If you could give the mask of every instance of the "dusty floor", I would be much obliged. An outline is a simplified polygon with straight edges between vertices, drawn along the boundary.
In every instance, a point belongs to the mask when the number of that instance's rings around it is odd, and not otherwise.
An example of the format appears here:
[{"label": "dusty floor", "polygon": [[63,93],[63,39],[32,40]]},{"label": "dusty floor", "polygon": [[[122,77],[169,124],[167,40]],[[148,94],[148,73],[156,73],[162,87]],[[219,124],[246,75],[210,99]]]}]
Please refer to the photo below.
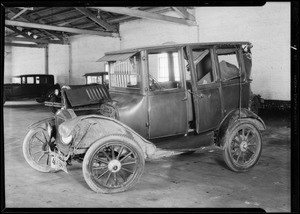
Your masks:
[{"label": "dusty floor", "polygon": [[257,165],[247,173],[236,173],[229,170],[223,161],[221,151],[217,149],[200,150],[192,155],[180,155],[153,161],[146,162],[145,170],[139,182],[131,189],[126,192],[108,195],[97,194],[90,190],[83,177],[80,164],[75,162],[69,169],[69,175],[62,171],[55,173],[42,173],[34,170],[26,162],[22,153],[22,143],[27,131],[27,126],[33,122],[52,115],[48,108],[33,101],[24,101],[20,102],[7,102],[4,107],[5,179],[5,185],[6,207],[133,207],[257,207],[262,208],[269,212],[290,212],[290,206],[290,123],[290,118],[286,116],[278,117],[274,119],[264,118],[268,130],[263,132],[263,149],[261,157]]}]

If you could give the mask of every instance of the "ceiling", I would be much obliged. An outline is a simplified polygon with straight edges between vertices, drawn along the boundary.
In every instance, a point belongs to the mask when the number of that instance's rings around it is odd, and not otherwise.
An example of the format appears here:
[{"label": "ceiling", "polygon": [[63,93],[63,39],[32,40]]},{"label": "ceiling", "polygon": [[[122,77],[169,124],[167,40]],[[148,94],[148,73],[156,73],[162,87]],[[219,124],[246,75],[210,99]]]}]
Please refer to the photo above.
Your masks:
[{"label": "ceiling", "polygon": [[[196,24],[194,16],[189,11],[194,8],[190,7],[5,7],[5,45],[20,46],[24,45],[24,42],[30,42],[36,45],[43,45],[51,43],[60,44],[64,44],[68,43],[68,38],[73,35],[84,34],[89,34],[112,37],[119,37],[119,25],[122,23],[138,19],[149,19],[187,25],[194,25]],[[172,16],[168,16],[163,14],[170,11],[174,11],[178,14],[180,18]]]}]

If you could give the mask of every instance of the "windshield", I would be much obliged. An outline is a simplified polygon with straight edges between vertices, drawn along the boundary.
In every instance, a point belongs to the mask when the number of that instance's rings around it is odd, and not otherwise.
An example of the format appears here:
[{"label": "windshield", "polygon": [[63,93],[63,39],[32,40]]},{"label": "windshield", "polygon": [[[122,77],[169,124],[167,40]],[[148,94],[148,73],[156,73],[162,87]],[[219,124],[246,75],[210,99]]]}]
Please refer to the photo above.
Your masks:
[{"label": "windshield", "polygon": [[140,74],[141,70],[140,61],[140,56],[139,52],[128,59],[124,61],[119,61],[109,62],[109,66],[110,84],[111,87],[128,88],[132,88],[139,89],[141,80]]}]

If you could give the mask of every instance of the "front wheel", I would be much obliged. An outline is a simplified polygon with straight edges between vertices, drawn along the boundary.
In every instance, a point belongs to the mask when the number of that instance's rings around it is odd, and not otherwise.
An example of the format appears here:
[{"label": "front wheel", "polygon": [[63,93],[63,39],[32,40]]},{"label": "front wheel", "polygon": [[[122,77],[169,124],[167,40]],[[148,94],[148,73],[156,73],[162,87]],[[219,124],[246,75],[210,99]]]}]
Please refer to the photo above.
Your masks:
[{"label": "front wheel", "polygon": [[261,154],[262,148],[262,138],[260,132],[256,126],[249,122],[244,122],[242,123],[238,123],[228,130],[225,139],[225,146],[223,152],[223,156],[226,163],[229,168],[234,171],[239,172],[244,172],[248,170],[254,166],[257,162]]},{"label": "front wheel", "polygon": [[31,129],[27,134],[23,142],[23,154],[25,159],[30,166],[36,170],[42,172],[52,172],[56,171],[51,167],[50,159],[49,146],[48,142],[51,140],[46,129],[40,127],[36,127],[38,128]]},{"label": "front wheel", "polygon": [[136,183],[143,172],[145,163],[144,155],[142,150],[138,144],[133,140],[123,135],[110,135],[99,140],[92,144],[85,155],[84,158],[82,167],[85,180],[92,190],[98,193],[115,193],[125,191],[131,187]]}]

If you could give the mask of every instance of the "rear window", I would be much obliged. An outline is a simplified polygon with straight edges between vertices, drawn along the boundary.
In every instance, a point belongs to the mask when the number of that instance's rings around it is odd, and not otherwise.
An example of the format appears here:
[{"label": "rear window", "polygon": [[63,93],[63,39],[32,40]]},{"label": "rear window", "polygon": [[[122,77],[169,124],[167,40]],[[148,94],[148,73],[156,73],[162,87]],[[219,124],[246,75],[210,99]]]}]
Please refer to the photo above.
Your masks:
[{"label": "rear window", "polygon": [[128,88],[134,88],[139,89],[140,87],[141,80],[140,71],[141,70],[140,65],[140,54],[138,53],[124,61],[121,61],[109,62],[110,85],[111,87]]}]

